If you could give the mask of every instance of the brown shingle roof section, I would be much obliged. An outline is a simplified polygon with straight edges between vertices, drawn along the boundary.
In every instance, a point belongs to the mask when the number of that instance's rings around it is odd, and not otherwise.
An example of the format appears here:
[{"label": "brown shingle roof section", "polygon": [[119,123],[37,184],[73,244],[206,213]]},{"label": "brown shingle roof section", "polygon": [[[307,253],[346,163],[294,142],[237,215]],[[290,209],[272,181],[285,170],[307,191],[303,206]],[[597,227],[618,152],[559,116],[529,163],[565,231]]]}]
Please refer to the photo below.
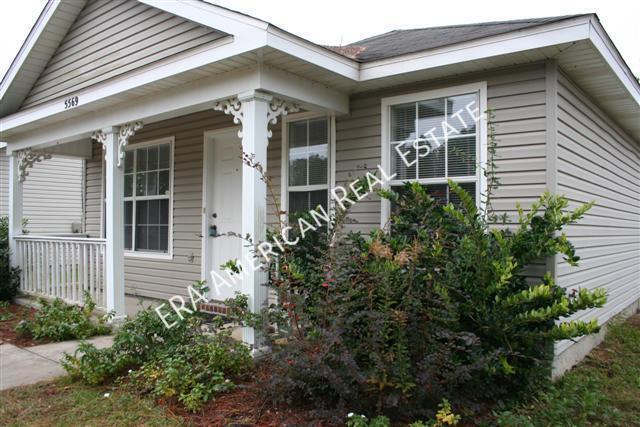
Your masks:
[{"label": "brown shingle roof section", "polygon": [[326,47],[342,55],[361,62],[367,62],[390,58],[397,56],[424,51],[458,43],[530,28],[564,20],[579,17],[585,15],[569,15],[554,17],[538,18],[459,25],[392,31],[355,42],[345,46],[336,47],[332,46]]}]

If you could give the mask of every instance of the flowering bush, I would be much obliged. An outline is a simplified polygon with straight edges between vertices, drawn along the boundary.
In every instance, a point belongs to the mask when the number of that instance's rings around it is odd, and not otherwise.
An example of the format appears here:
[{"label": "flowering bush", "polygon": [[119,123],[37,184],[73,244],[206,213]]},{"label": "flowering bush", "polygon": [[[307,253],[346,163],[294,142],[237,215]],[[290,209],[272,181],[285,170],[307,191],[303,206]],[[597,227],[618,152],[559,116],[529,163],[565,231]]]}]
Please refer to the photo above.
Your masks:
[{"label": "flowering bush", "polygon": [[523,274],[528,265],[560,253],[571,266],[580,260],[561,229],[580,219],[590,204],[566,213],[568,204],[565,198],[544,193],[528,213],[519,208],[518,224],[511,228],[491,226],[489,216],[477,210],[473,199],[453,181],[448,184],[461,203],[441,206],[419,184],[408,184],[399,192],[381,192],[394,204],[389,233],[379,229],[366,236],[340,233],[347,214],[338,212],[329,230],[305,237],[297,247],[288,248],[272,268],[270,285],[278,296],[278,303],[262,313],[270,319],[265,324],[277,323],[276,334],[264,334],[272,340],[275,371],[270,385],[274,399],[312,399],[319,408],[352,408],[364,413],[383,413],[389,416],[434,417],[442,398],[448,398],[454,408],[470,413],[488,399],[499,399],[528,389],[549,376],[553,342],[596,332],[598,323],[561,320],[583,309],[602,306],[607,298],[602,290],[564,290],[548,274],[531,284]]}]

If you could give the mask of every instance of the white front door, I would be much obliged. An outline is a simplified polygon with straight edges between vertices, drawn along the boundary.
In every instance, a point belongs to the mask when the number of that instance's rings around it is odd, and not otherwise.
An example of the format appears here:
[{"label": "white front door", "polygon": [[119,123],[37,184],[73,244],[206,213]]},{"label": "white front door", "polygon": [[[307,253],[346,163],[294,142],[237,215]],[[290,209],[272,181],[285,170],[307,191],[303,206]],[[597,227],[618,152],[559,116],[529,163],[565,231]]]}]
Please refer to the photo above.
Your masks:
[{"label": "white front door", "polygon": [[[236,291],[241,292],[241,279],[237,278],[235,284],[229,279],[226,272],[219,267],[231,259],[240,261],[241,257],[243,241],[238,237],[226,236],[220,236],[226,233],[233,232],[240,235],[242,231],[242,176],[241,141],[237,135],[237,128],[220,131],[214,131],[205,133],[203,188],[204,205],[203,214],[203,279],[207,281],[210,290],[209,297],[215,300],[223,300],[234,296]],[[233,286],[219,286],[212,279],[212,269]],[[219,235],[215,238],[212,234]]]}]

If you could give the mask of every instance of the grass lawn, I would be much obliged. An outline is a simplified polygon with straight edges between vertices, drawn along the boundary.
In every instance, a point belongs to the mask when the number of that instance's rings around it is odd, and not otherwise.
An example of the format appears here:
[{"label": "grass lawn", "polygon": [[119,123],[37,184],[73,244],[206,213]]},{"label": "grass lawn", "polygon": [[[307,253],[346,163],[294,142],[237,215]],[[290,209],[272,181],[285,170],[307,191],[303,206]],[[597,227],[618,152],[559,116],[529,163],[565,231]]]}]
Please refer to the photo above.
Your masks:
[{"label": "grass lawn", "polygon": [[[604,343],[596,349],[576,368],[570,372],[560,381],[540,392],[528,402],[521,404],[511,411],[497,414],[496,425],[513,427],[528,426],[640,426],[640,315],[636,315],[624,323],[612,325]],[[222,411],[221,406],[234,406],[241,412],[251,412],[243,409],[238,395],[222,396],[196,416],[183,417],[175,414],[164,406],[157,404],[150,399],[137,397],[109,386],[101,387],[84,386],[66,379],[0,392],[0,425],[21,426],[65,426],[69,425],[118,426],[226,425],[224,414],[233,413],[232,407]],[[257,425],[278,425],[262,419]]]},{"label": "grass lawn", "polygon": [[540,393],[530,402],[521,405],[512,411],[501,414],[498,420],[499,425],[512,427],[527,426],[640,426],[640,313],[625,322],[610,326],[605,341],[574,369],[568,373],[559,381]]},{"label": "grass lawn", "polygon": [[[157,405],[150,399],[143,399],[126,392],[119,391],[111,387],[92,387],[79,384],[64,378],[54,382],[22,387],[0,392],[0,425],[5,426],[160,426],[175,426],[184,425],[181,419],[168,413],[162,406]],[[110,393],[107,398],[104,393]]]}]

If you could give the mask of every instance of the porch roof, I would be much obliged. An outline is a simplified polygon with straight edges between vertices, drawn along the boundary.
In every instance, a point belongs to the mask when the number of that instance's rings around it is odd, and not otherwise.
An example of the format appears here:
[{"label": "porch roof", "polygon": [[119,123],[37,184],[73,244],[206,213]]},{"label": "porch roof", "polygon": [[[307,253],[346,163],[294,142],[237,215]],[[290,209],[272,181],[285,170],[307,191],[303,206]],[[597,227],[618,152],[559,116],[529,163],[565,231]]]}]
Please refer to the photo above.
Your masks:
[{"label": "porch roof", "polygon": [[[76,93],[85,101],[78,107],[65,111],[61,98],[18,111],[21,103],[86,1],[50,0],[0,85],[0,123],[1,139],[9,141],[27,132],[74,117],[95,114],[98,110],[128,102],[214,75],[221,75],[253,67],[263,71],[265,67],[276,73],[287,73],[310,87],[325,88],[333,95],[358,93],[419,81],[554,58],[576,82],[600,102],[603,108],[624,128],[640,142],[640,86],[594,14],[473,25],[485,28],[481,34],[462,26],[403,31],[384,34],[336,50],[313,43],[257,18],[199,0],[172,2],[138,1],[229,35],[229,39],[205,52],[187,58],[83,89]],[[401,40],[407,41],[407,47],[398,51],[395,46]],[[448,37],[451,43],[437,42]],[[259,83],[258,89],[270,90]]]}]

